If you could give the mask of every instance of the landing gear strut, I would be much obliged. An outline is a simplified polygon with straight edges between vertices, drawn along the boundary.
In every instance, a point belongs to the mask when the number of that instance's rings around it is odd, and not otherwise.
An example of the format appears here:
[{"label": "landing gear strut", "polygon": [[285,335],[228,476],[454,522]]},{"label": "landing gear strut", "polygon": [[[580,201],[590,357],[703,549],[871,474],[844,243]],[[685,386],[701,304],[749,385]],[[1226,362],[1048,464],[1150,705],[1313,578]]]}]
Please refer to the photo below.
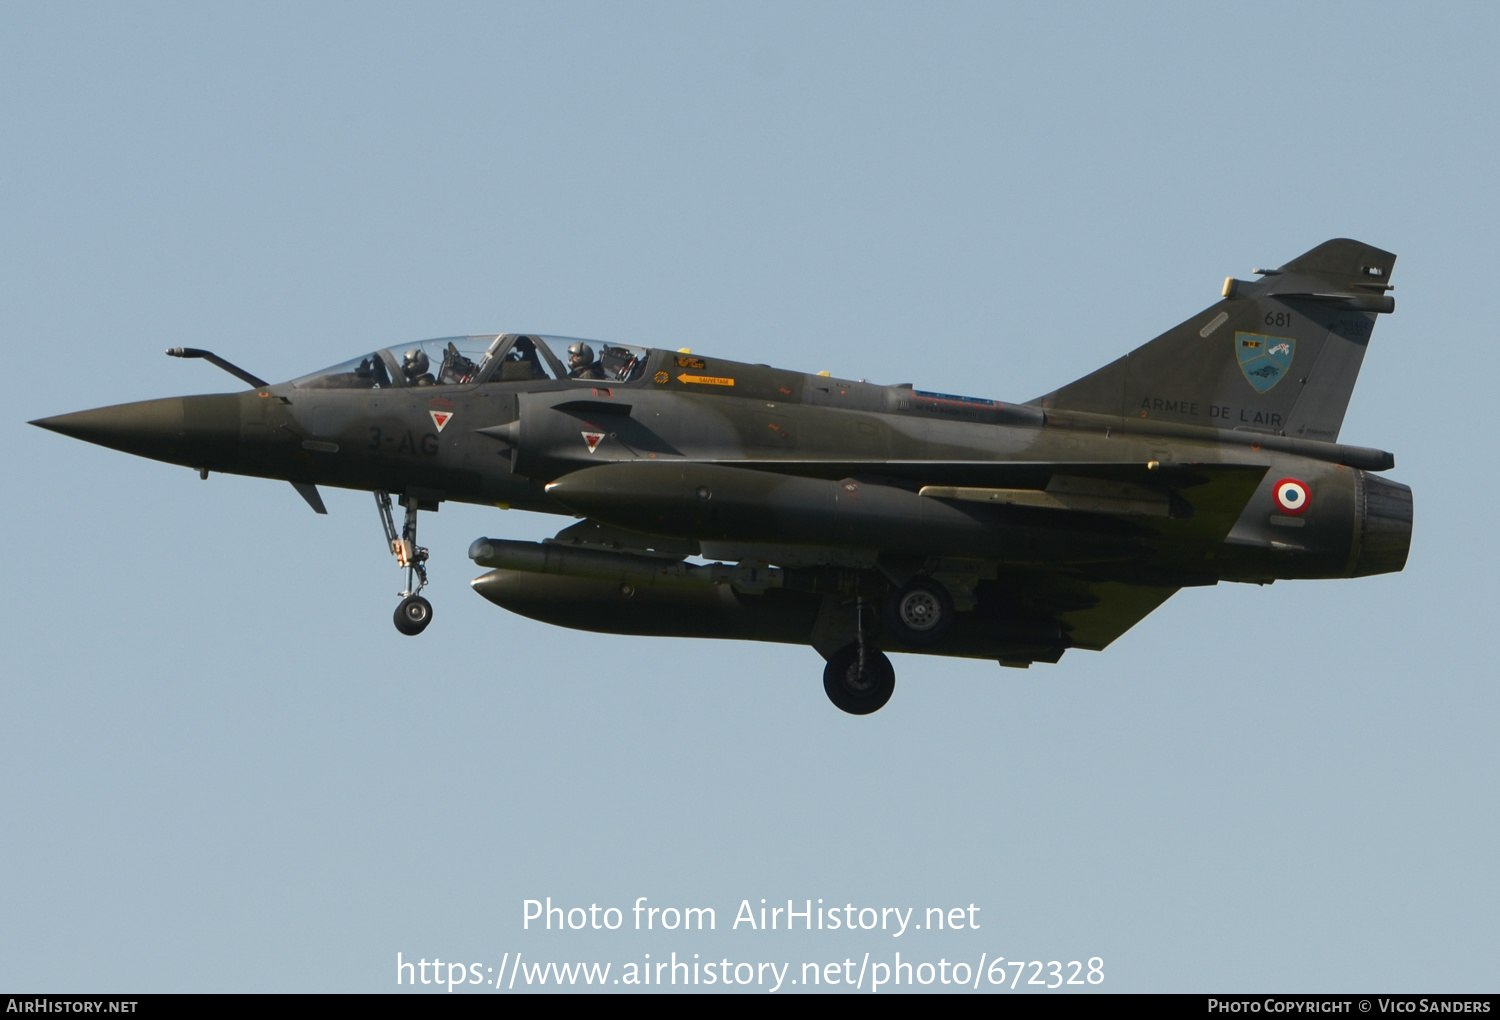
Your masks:
[{"label": "landing gear strut", "polygon": [[416,545],[417,529],[418,499],[412,495],[404,495],[401,500],[406,512],[402,528],[398,536],[393,518],[390,494],[384,490],[378,490],[375,496],[389,548],[400,566],[406,569],[407,575],[406,589],[401,592],[402,600],[394,613],[394,623],[397,630],[410,637],[420,634],[432,619],[432,605],[418,593],[428,584],[425,566],[428,556],[428,549]]},{"label": "landing gear strut", "polygon": [[893,694],[895,683],[895,672],[890,660],[879,650],[869,647],[867,640],[865,599],[859,597],[856,601],[856,642],[837,651],[828,661],[824,673],[825,692],[836,707],[850,714],[862,715],[873,713],[885,705]]}]

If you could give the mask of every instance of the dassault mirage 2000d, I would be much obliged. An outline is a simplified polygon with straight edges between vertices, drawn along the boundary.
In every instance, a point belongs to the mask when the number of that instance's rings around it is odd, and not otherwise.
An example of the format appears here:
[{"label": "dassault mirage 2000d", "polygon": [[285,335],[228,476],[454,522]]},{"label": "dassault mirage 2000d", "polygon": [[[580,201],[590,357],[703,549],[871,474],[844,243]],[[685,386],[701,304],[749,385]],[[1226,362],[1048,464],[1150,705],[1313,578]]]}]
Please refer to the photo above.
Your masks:
[{"label": "dassault mirage 2000d", "polygon": [[325,512],[317,484],[373,491],[390,549],[408,579],[394,619],[402,634],[420,634],[433,613],[423,596],[428,552],[417,544],[417,515],[448,499],[555,513],[580,519],[542,544],[479,537],[468,554],[489,571],[471,583],[487,600],[537,621],[612,633],[808,643],[825,658],[824,689],[838,708],[860,715],[883,707],[895,687],[887,650],[993,659],[1007,667],[1056,662],[1067,648],[1101,650],[1181,588],[1230,581],[1352,577],[1402,570],[1412,530],[1412,490],[1377,474],[1395,466],[1391,453],[1336,442],[1377,313],[1392,312],[1392,254],[1351,240],[1332,240],[1253,281],[1227,279],[1219,302],[1100,370],[1041,397],[1015,404],[778,369],[692,353],[528,334],[453,337],[374,352],[275,386],[204,350],[174,348],[169,355],[206,358],[254,387],[246,392],[144,401],[47,418],[32,424],[105,446],[197,469],[287,479],[318,513]]}]

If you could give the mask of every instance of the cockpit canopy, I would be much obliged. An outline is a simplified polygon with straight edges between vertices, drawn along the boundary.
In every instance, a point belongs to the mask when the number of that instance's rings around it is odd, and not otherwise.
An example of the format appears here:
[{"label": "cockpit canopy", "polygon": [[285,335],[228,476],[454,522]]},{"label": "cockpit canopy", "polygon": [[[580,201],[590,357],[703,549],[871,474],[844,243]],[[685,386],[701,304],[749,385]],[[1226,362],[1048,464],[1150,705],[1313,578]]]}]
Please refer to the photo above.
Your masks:
[{"label": "cockpit canopy", "polygon": [[[489,382],[567,379],[629,383],[644,377],[649,350],[564,337],[514,334],[440,338],[377,351],[293,380],[292,386],[307,389],[365,389],[461,385]],[[565,363],[554,351],[568,358]]]},{"label": "cockpit canopy", "polygon": [[477,381],[482,368],[486,368],[491,351],[498,351],[506,337],[490,335],[445,338],[422,341],[404,348],[391,348],[368,354],[294,380],[292,384],[298,388],[321,389],[369,389],[396,386],[452,385]]}]

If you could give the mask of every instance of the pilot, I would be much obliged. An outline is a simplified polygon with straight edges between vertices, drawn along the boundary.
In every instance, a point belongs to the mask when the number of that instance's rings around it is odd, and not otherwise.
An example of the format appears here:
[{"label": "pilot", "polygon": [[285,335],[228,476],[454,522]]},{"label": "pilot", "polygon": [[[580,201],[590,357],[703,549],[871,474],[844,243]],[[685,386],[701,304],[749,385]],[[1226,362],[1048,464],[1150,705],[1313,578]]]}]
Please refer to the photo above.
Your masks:
[{"label": "pilot", "polygon": [[403,356],[403,370],[409,385],[418,386],[434,385],[435,381],[433,377],[429,372],[430,362],[425,352],[418,348],[406,350]]},{"label": "pilot", "polygon": [[578,342],[569,346],[568,355],[569,377],[575,379],[605,379],[604,371],[601,365],[595,360],[594,352],[588,343]]}]

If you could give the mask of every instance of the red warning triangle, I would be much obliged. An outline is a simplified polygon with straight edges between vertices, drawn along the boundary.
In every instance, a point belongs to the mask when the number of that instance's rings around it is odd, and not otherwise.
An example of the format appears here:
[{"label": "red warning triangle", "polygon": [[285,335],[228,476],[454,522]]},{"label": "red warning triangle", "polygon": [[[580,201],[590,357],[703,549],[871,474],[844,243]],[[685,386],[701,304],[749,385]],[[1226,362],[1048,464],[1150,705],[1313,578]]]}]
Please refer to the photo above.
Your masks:
[{"label": "red warning triangle", "polygon": [[447,411],[430,410],[429,413],[438,431],[441,432],[449,421],[453,416],[453,412]]},{"label": "red warning triangle", "polygon": [[601,432],[592,432],[586,431],[581,433],[590,453],[596,452],[597,447],[604,437],[605,434]]}]

